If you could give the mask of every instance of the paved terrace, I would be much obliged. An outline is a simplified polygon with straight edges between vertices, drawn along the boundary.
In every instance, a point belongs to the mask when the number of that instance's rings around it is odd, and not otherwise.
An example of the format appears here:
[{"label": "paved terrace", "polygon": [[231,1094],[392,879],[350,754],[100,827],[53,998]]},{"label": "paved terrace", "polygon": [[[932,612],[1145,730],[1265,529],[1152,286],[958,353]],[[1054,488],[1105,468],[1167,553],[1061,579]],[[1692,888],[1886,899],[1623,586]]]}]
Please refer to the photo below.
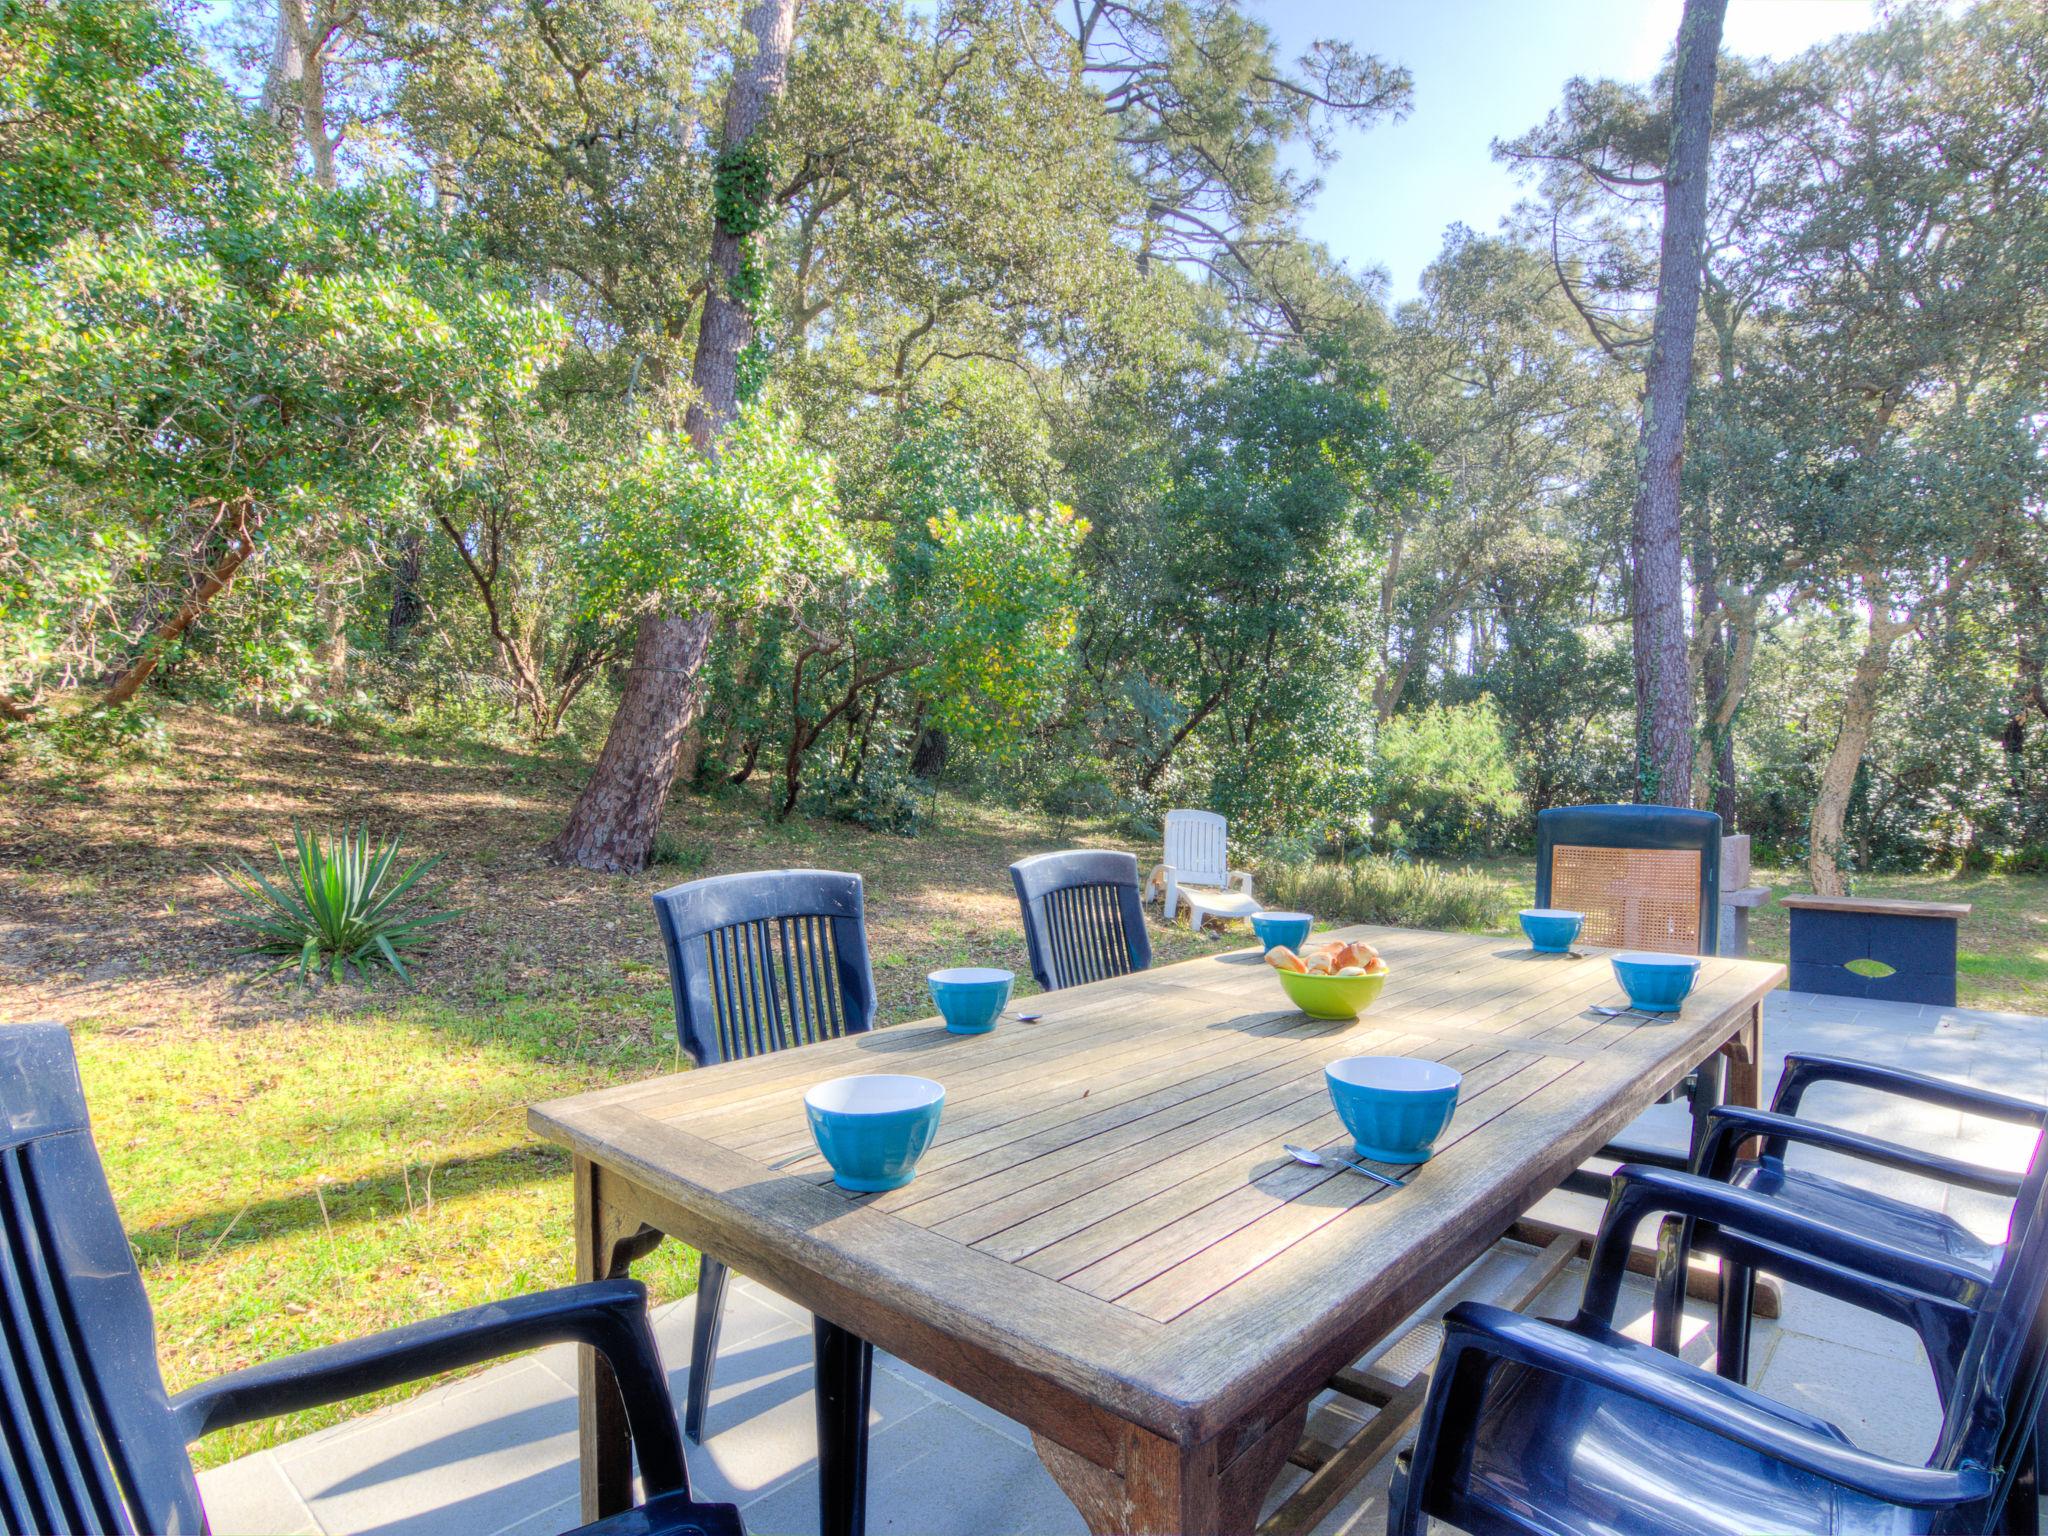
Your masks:
[{"label": "paved terrace", "polygon": [[[200,1482],[218,1536],[246,1533],[377,1533],[381,1536],[540,1536],[577,1523],[574,1350],[564,1345],[488,1370],[414,1399],[204,1473]],[[870,1457],[869,1530],[918,1536],[1084,1536],[1085,1525],[1040,1465],[1022,1427],[938,1381],[878,1353]],[[729,1294],[707,1442],[689,1453],[699,1495],[738,1503],[756,1536],[817,1530],[815,1449],[808,1314],[743,1280]],[[1810,1292],[1787,1290],[1781,1320],[1755,1324],[1752,1379],[1765,1393],[1832,1420],[1864,1448],[1904,1458],[1924,1458],[1938,1428],[1938,1411],[1923,1354],[1910,1332]],[[2048,1019],[1978,1011],[1883,1004],[1779,991],[1767,1004],[1765,1082],[1772,1085],[1787,1050],[1822,1051],[1893,1063],[2015,1093],[2048,1098]],[[1812,1107],[1876,1135],[2018,1169],[2032,1142],[2024,1130],[1831,1088]],[[2006,1202],[1807,1151],[1808,1164],[1946,1210],[1986,1237],[2003,1237]],[[1318,1528],[1323,1533],[1381,1533],[1390,1459]],[[690,1302],[659,1312],[656,1329],[679,1405],[690,1348]],[[1383,1373],[1403,1379],[1434,1359],[1434,1329],[1423,1326],[1375,1355]],[[1574,1264],[1530,1310],[1553,1317],[1574,1310],[1583,1271]],[[1683,1106],[1653,1109],[1635,1135],[1682,1146]],[[1647,1339],[1648,1289],[1639,1282],[1623,1306],[1634,1334]],[[1482,1297],[1499,1265],[1483,1260],[1455,1288]],[[1687,1331],[1687,1357],[1707,1358],[1713,1341],[1698,1314]],[[1538,1211],[1591,1213],[1592,1202],[1558,1194]],[[1276,1500],[1306,1474],[1289,1469],[1274,1492]],[[1339,1398],[1318,1412],[1367,1413]]]}]

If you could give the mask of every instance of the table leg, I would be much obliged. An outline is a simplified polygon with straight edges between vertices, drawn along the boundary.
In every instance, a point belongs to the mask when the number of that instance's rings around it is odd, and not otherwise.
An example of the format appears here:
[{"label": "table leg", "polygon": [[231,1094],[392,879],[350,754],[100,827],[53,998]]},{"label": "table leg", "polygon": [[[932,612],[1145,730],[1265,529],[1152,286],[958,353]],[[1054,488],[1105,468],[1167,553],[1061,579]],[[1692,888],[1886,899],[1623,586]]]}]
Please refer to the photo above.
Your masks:
[{"label": "table leg", "polygon": [[1728,1064],[1725,1102],[1748,1107],[1761,1107],[1762,1043],[1764,1005],[1761,1001],[1754,1005],[1749,1018],[1721,1049]]},{"label": "table leg", "polygon": [[[578,1349],[579,1448],[582,1521],[588,1524],[632,1507],[632,1447],[623,1403],[610,1367],[588,1346]],[[612,1176],[579,1155],[573,1161],[574,1229],[577,1278],[579,1282],[621,1277],[629,1272],[631,1264],[658,1244],[662,1236],[608,1198]]]},{"label": "table leg", "polygon": [[873,1351],[870,1343],[820,1316],[814,1316],[815,1396],[820,1469],[820,1536],[864,1536],[868,1446]]},{"label": "table leg", "polygon": [[1247,1435],[1221,1437],[1200,1447],[1185,1447],[1133,1425],[1126,1428],[1117,1467],[1102,1466],[1037,1433],[1032,1437],[1041,1460],[1075,1505],[1095,1536],[1241,1536],[1255,1528],[1266,1494],[1301,1437],[1309,1406],[1306,1402]]}]

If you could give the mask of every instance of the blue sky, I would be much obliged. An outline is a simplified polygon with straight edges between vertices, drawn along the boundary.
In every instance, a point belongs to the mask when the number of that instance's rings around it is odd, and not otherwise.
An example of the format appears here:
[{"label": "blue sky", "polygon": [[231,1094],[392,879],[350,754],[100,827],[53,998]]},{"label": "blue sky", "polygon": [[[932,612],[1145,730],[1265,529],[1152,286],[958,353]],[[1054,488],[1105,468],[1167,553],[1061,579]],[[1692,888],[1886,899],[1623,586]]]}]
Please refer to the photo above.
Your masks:
[{"label": "blue sky", "polygon": [[[1517,136],[1542,120],[1573,75],[1647,81],[1675,41],[1682,0],[1251,0],[1250,9],[1270,26],[1291,55],[1317,35],[1337,36],[1410,69],[1415,77],[1415,110],[1404,123],[1342,136],[1340,161],[1324,173],[1325,187],[1308,220],[1308,231],[1354,268],[1385,267],[1397,302],[1415,295],[1421,271],[1439,251],[1446,226],[1458,221],[1490,234],[1520,193],[1513,176],[1490,158],[1491,140]],[[1785,57],[1840,33],[1863,29],[1876,18],[1873,0],[1731,0],[1723,46],[1739,55]]]}]

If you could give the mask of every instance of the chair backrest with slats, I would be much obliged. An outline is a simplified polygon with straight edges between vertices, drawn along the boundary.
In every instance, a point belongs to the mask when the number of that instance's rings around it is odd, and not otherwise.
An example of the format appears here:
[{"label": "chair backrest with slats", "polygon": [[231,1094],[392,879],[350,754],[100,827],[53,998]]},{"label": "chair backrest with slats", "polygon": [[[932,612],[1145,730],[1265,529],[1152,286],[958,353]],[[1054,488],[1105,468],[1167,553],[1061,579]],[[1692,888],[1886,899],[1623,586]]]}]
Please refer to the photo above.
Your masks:
[{"label": "chair backrest with slats", "polygon": [[2039,1141],[2013,1207],[2003,1257],[1972,1325],[1932,1457],[1938,1466],[2022,1466],[2048,1389],[2048,1136]]},{"label": "chair backrest with slats", "polygon": [[1538,815],[1536,906],[1584,912],[1581,942],[1596,946],[1711,955],[1718,947],[1721,819],[1716,813],[1660,806],[1600,805],[1545,810]]},{"label": "chair backrest with slats", "polygon": [[[2039,1141],[2010,1217],[2008,1242],[1996,1274],[1984,1298],[1959,1365],[1932,1460],[1935,1465],[1950,1467],[1972,1464],[2008,1472],[2024,1467],[2048,1390],[2048,1136]],[[1962,1519],[1935,1529],[2000,1529],[1998,1522],[1985,1527],[1979,1515],[1976,1525]],[[2017,1480],[2005,1477],[2001,1495]]]},{"label": "chair backrest with slats", "polygon": [[60,1025],[0,1027],[0,1209],[5,1241],[0,1246],[0,1305],[6,1319],[0,1365],[0,1528],[10,1532],[198,1532],[204,1529],[198,1490],[159,1373],[151,1311],[91,1136],[71,1042]]},{"label": "chair backrest with slats", "polygon": [[817,870],[782,870],[720,876],[686,883],[655,894],[654,902],[667,956],[680,1042],[694,1063],[703,1066],[872,1029],[878,1004],[865,931],[863,884],[859,875]]},{"label": "chair backrest with slats", "polygon": [[1179,809],[1166,813],[1164,829],[1164,862],[1174,870],[1177,883],[1184,885],[1222,887],[1227,880],[1227,819],[1218,814],[1201,810]]},{"label": "chair backrest with slats", "polygon": [[1009,866],[1020,905],[1033,975],[1042,989],[1051,991],[1148,969],[1152,959],[1141,903],[1137,860],[1132,855],[1107,851],[1081,850],[1038,855]]}]

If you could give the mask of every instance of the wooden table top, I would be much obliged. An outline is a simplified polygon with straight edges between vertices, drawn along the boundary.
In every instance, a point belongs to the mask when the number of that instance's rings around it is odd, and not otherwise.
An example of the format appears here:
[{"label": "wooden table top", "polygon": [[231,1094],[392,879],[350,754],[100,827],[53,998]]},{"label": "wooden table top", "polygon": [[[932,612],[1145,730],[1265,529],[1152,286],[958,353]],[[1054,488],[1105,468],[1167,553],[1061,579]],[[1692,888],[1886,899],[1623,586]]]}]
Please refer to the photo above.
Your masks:
[{"label": "wooden table top", "polygon": [[[1316,1366],[1335,1336],[1391,1327],[1481,1252],[1531,1204],[1727,1039],[1785,973],[1775,964],[1709,958],[1681,1014],[1668,1022],[1603,1018],[1589,1008],[1626,1002],[1603,955],[1538,956],[1510,939],[1393,929],[1343,928],[1379,946],[1392,971],[1380,1000],[1357,1022],[1314,1021],[1294,1011],[1254,948],[1031,999],[1044,1018],[966,1037],[926,1021],[534,1106],[529,1124],[689,1218],[675,1233],[776,1284],[851,1298],[990,1355],[1124,1420],[1187,1443],[1217,1434],[1293,1374]],[[1321,1078],[1328,1060],[1361,1053],[1430,1057],[1459,1068],[1465,1084],[1452,1126],[1404,1191],[1290,1161],[1282,1142],[1350,1152]],[[913,1072],[947,1087],[941,1128],[910,1186],[875,1196],[839,1191],[814,1147],[800,1099],[814,1082],[855,1072]]]}]

